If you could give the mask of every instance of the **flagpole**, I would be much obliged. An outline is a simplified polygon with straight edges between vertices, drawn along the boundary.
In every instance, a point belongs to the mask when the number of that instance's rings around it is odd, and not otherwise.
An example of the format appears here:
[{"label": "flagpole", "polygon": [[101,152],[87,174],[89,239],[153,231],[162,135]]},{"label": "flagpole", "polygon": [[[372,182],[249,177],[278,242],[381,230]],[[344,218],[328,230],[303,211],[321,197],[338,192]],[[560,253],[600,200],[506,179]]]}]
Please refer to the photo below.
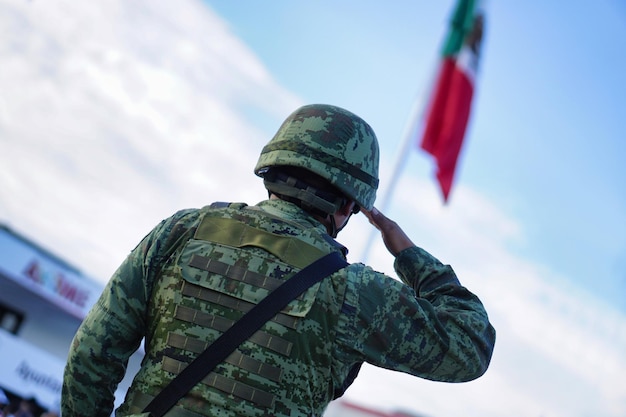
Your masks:
[{"label": "flagpole", "polygon": [[[412,144],[416,144],[417,137],[416,133],[417,127],[421,121],[424,109],[423,100],[423,95],[419,99],[414,100],[405,125],[402,137],[402,142],[395,159],[392,173],[384,189],[385,191],[376,207],[380,212],[385,213],[393,196],[397,182],[408,157],[410,148]],[[379,233],[378,229],[372,228],[363,251],[362,262],[367,263],[368,257],[375,238]]]},{"label": "flagpole", "polygon": [[[385,214],[391,200],[400,175],[408,157],[411,144],[419,141],[423,149],[436,158],[439,183],[443,193],[445,204],[451,184],[457,157],[461,147],[465,133],[473,91],[473,84],[464,78],[465,74],[457,75],[465,69],[457,67],[457,58],[460,52],[470,49],[476,55],[482,38],[482,16],[485,7],[480,0],[457,0],[448,32],[444,40],[444,47],[442,51],[441,64],[436,66],[437,83],[430,83],[433,87],[429,113],[428,126],[424,126],[424,117],[425,108],[423,96],[414,101],[404,129],[402,142],[397,155],[389,181],[384,188],[385,192],[376,207]],[[447,128],[444,145],[434,143],[442,141],[440,128],[429,134],[429,128],[434,117],[440,125],[445,122]],[[466,82],[457,81],[453,92],[455,105],[450,111],[446,105],[447,96],[451,94],[449,90],[451,75]],[[362,260],[366,263],[375,237],[379,232],[373,227],[363,251]],[[447,171],[444,183],[441,176],[441,160],[445,156]],[[459,112],[458,105],[459,101],[468,107]],[[454,159],[450,159],[450,151],[443,154],[439,150],[443,149],[451,151]],[[471,27],[467,25],[471,17]],[[448,125],[454,124],[453,129]],[[479,21],[477,16],[481,16]]]}]

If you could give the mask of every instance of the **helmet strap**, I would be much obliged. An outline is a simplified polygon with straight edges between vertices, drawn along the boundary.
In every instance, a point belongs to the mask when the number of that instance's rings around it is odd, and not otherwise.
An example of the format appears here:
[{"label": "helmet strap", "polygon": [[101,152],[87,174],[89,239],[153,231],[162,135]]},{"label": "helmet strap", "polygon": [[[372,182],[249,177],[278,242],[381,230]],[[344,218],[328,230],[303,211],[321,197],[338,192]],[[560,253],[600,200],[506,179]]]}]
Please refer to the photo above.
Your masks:
[{"label": "helmet strap", "polygon": [[267,190],[301,206],[301,207],[324,217],[337,211],[342,205],[345,200],[341,197],[325,192],[323,192],[296,178],[282,173],[271,170],[264,175],[264,184]]},{"label": "helmet strap", "polygon": [[345,220],[342,226],[341,227],[337,227],[336,222],[334,215],[330,214],[327,216],[329,217],[330,229],[331,229],[329,235],[334,238],[337,238],[337,236],[344,228],[348,223],[350,218],[350,217],[356,212],[352,211]]},{"label": "helmet strap", "polygon": [[329,231],[329,235],[333,238],[337,238],[338,232],[339,234],[340,229],[337,228],[335,219],[333,215],[331,214],[328,215],[328,216],[330,220],[330,226],[331,230]]}]

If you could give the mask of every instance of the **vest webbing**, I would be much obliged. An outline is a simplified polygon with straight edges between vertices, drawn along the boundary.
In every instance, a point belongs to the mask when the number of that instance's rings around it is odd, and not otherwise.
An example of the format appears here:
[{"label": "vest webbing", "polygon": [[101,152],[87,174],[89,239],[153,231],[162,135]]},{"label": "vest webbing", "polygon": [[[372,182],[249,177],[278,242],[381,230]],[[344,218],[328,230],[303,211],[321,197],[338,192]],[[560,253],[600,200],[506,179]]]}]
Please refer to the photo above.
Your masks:
[{"label": "vest webbing", "polygon": [[211,217],[206,216],[199,225],[194,236],[195,239],[205,240],[229,246],[240,248],[247,246],[259,247],[268,251],[286,263],[301,269],[328,253],[299,239],[290,236],[280,235],[252,227],[236,219]]},{"label": "vest webbing", "polygon": [[[185,367],[174,380],[173,380],[145,407],[144,412],[149,412],[155,416],[161,417],[200,380],[218,364],[226,358],[235,348],[294,298],[312,285],[327,276],[348,265],[339,253],[333,252],[308,265],[296,275],[272,292],[217,339],[190,364]],[[269,398],[263,398],[263,402],[273,402],[273,396]]]}]

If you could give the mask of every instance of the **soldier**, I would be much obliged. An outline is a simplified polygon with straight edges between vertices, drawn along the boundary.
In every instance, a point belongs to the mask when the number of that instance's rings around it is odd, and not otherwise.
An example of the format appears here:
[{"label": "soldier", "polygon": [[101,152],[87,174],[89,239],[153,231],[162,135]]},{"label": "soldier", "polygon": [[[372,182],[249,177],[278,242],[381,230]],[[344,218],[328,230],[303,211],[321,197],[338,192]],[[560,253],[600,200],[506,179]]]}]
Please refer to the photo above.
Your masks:
[{"label": "soldier", "polygon": [[368,123],[346,110],[331,105],[308,105],[293,112],[262,151],[254,172],[263,179],[269,198],[252,207],[242,203],[220,204],[180,211],[156,226],[138,245],[117,270],[75,336],[65,370],[62,403],[62,417],[86,416],[105,417],[112,413],[115,388],[124,375],[126,362],[145,336],[145,359],[115,416],[141,415],[147,404],[208,345],[281,283],[324,254],[338,252],[345,256],[347,250],[333,239],[353,214],[362,212],[380,232],[387,248],[395,257],[394,266],[401,282],[360,263],[352,263],[315,284],[264,325],[171,408],[165,416],[321,416],[329,402],[343,394],[363,362],[436,381],[461,382],[479,378],[488,368],[496,335],[480,300],[460,284],[453,270],[413,243],[398,225],[374,208],[378,177],[378,142]]}]

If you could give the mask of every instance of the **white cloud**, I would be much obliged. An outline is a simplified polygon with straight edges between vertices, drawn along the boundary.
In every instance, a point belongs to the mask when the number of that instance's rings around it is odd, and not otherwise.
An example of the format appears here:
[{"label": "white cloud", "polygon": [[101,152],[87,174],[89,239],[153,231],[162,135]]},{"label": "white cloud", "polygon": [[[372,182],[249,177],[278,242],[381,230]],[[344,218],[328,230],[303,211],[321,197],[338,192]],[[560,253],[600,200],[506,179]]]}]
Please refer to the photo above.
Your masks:
[{"label": "white cloud", "polygon": [[215,200],[257,200],[263,198],[262,185],[251,172],[258,153],[270,134],[252,126],[241,111],[259,112],[278,125],[284,116],[299,104],[299,99],[276,84],[252,52],[227,30],[227,26],[200,2],[92,2],[77,4],[63,1],[33,2],[2,0],[1,6],[0,79],[0,118],[2,179],[0,213],[3,220],[45,245],[59,248],[60,255],[104,281],[130,249],[157,222],[179,208],[203,205]]}]

